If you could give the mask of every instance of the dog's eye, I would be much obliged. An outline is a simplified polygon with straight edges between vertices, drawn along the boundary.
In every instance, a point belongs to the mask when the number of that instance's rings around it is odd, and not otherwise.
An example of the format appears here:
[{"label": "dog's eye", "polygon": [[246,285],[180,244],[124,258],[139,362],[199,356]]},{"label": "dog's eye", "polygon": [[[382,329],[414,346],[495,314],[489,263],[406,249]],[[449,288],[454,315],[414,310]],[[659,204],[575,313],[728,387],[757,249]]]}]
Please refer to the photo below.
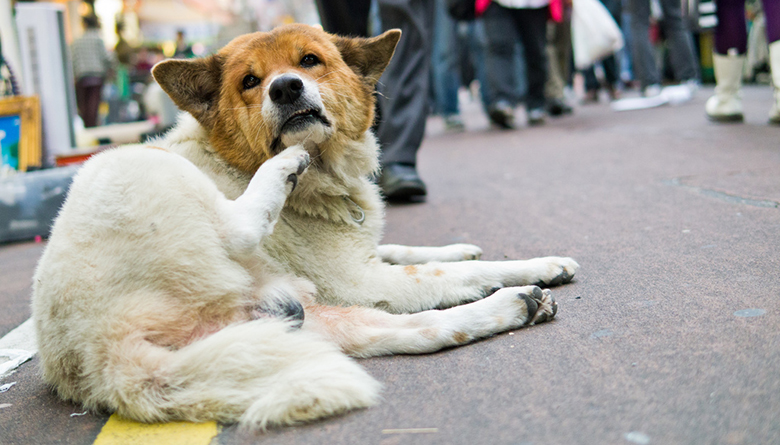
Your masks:
[{"label": "dog's eye", "polygon": [[246,90],[253,88],[262,82],[261,81],[260,79],[252,75],[248,75],[243,78],[243,88]]},{"label": "dog's eye", "polygon": [[316,55],[312,54],[307,54],[301,59],[300,64],[301,66],[305,68],[309,68],[314,66],[320,64],[320,60],[319,59]]}]

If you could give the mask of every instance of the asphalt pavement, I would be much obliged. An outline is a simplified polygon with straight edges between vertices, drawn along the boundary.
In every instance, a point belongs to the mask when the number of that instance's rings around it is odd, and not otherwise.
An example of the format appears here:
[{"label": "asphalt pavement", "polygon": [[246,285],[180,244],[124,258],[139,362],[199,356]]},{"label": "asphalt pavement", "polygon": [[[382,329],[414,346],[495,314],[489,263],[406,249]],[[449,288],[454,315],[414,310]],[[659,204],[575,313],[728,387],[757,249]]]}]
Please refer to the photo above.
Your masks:
[{"label": "asphalt pavement", "polygon": [[[573,114],[534,128],[524,127],[522,111],[518,113],[520,128],[511,132],[491,128],[475,104],[465,108],[466,132],[447,132],[439,118],[432,118],[419,157],[419,171],[429,188],[426,202],[388,207],[385,242],[415,245],[437,245],[466,242],[482,246],[487,261],[552,255],[573,256],[582,266],[573,283],[552,289],[560,307],[555,321],[433,354],[374,358],[359,361],[385,387],[380,405],[301,426],[276,429],[257,434],[218,424],[205,443],[241,444],[780,444],[780,127],[765,124],[772,94],[768,86],[749,86],[744,90],[746,123],[719,125],[706,121],[703,108],[711,89],[702,89],[692,102],[640,111],[614,112],[605,104],[578,107]],[[1,385],[17,382],[0,395],[0,444],[107,443],[110,413],[86,413],[78,406],[58,400],[37,375],[35,358],[0,380]],[[45,243],[0,244],[0,337],[29,318],[30,277]],[[163,443],[158,439],[137,439],[136,443]]]}]

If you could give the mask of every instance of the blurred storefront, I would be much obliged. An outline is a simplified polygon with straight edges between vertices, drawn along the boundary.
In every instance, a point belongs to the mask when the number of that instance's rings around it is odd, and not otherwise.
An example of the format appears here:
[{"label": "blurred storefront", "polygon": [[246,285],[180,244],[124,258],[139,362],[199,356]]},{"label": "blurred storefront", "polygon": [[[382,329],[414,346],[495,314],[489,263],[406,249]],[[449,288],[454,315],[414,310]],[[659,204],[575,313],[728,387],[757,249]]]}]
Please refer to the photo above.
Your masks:
[{"label": "blurred storefront", "polygon": [[[174,123],[178,110],[152,79],[150,72],[154,64],[168,57],[195,57],[213,53],[239,34],[270,29],[280,24],[294,22],[318,24],[319,20],[313,0],[53,0],[48,2],[0,0],[0,141],[2,145],[0,178],[0,242],[47,235],[52,220],[63,201],[77,164],[103,149],[125,143],[138,142],[160,134]],[[84,113],[85,90],[97,98],[97,115]],[[94,56],[106,67],[105,72],[97,73],[84,67],[94,62]],[[89,42],[91,53],[83,53]]]}]

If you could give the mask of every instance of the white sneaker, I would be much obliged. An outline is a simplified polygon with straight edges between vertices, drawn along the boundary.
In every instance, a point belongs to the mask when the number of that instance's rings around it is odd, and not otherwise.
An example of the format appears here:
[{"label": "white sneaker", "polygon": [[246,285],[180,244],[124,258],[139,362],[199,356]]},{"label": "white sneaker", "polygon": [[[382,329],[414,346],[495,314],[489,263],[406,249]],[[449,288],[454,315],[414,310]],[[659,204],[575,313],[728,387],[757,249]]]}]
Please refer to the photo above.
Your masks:
[{"label": "white sneaker", "polygon": [[662,90],[661,85],[657,84],[651,84],[644,88],[642,95],[645,97],[654,97],[660,95]]}]

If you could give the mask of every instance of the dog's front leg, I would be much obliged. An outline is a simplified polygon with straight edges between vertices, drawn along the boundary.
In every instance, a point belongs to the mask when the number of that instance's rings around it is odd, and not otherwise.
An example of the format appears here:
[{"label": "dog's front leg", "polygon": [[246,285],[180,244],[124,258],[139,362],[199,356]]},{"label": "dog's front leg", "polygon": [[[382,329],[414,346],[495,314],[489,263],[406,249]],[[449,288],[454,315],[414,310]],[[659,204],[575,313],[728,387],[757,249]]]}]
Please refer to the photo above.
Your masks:
[{"label": "dog's front leg", "polygon": [[528,285],[553,286],[569,282],[574,276],[579,266],[573,259],[562,257],[546,257],[526,260],[504,261],[467,261],[443,263],[439,262],[416,265],[392,265],[378,261],[365,264],[363,268],[356,268],[359,274],[351,279],[357,286],[325,289],[324,295],[334,295],[338,297],[329,303],[373,307],[393,313],[411,313],[437,308],[446,308],[481,299],[501,288]]},{"label": "dog's front leg", "polygon": [[421,264],[431,262],[450,262],[472,260],[477,260],[482,256],[482,251],[478,246],[470,244],[454,244],[438,247],[408,246],[393,244],[378,245],[377,252],[382,261],[392,264],[404,265]]},{"label": "dog's front leg", "polygon": [[557,312],[557,306],[549,291],[533,286],[503,288],[483,300],[444,310],[432,310],[411,314],[390,314],[374,309],[359,307],[337,307],[313,305],[306,307],[306,319],[303,329],[317,332],[339,345],[346,353],[359,357],[404,353],[413,354],[434,352],[446,347],[460,345],[501,332],[551,320]]},{"label": "dog's front leg", "polygon": [[310,156],[302,146],[298,145],[287,148],[278,155],[263,163],[251,180],[246,190],[234,201],[227,200],[223,203],[222,210],[224,217],[223,225],[228,229],[225,234],[230,250],[234,253],[246,253],[254,251],[263,237],[270,235],[288,195],[295,189],[300,175],[304,173],[310,162]]}]

